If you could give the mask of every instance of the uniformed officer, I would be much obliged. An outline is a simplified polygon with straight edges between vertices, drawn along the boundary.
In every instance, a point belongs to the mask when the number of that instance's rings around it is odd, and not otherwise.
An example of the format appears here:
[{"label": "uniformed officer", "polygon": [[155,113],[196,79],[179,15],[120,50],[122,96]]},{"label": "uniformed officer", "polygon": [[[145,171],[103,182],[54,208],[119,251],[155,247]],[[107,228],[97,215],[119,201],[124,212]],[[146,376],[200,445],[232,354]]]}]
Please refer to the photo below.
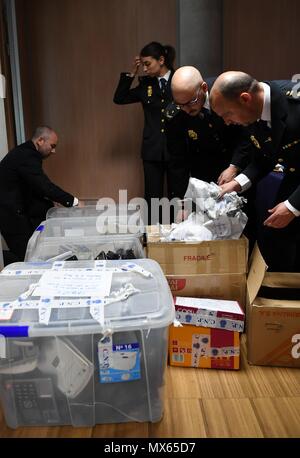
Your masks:
[{"label": "uniformed officer", "polygon": [[300,94],[295,91],[291,81],[259,82],[249,75],[242,72],[231,71],[221,74],[216,80],[212,88],[210,96],[211,106],[224,120],[227,125],[234,124],[241,124],[247,127],[248,136],[254,147],[255,152],[251,162],[243,171],[230,182],[223,185],[222,195],[232,191],[243,191],[271,171],[277,162],[284,166],[284,176],[279,189],[274,207],[268,210],[268,217],[264,220],[265,232],[264,243],[261,249],[271,271],[300,271],[300,152]]},{"label": "uniformed officer", "polygon": [[[157,42],[151,42],[142,49],[139,56],[135,57],[133,68],[131,73],[121,73],[120,79],[114,97],[115,104],[122,104],[141,103],[144,111],[144,126],[141,155],[143,160],[144,171],[145,197],[150,211],[151,198],[160,198],[164,197],[164,186],[165,176],[167,177],[168,197],[170,198],[177,193],[177,182],[172,177],[169,166],[169,155],[167,150],[165,132],[165,110],[172,99],[170,86],[172,77],[174,72],[173,67],[173,63],[175,56],[175,51],[173,47],[169,46],[164,46]],[[141,65],[146,76],[139,77],[137,87],[131,88],[138,71]],[[153,224],[158,221],[152,221]]]},{"label": "uniformed officer", "polygon": [[[221,184],[233,178],[246,164],[248,160],[248,151],[243,151],[242,143],[237,141],[241,132],[237,126],[227,127],[222,118],[211,110],[209,102],[209,89],[215,79],[210,78],[205,81],[200,73],[195,67],[185,66],[176,70],[173,77],[171,86],[174,102],[168,108],[166,114],[167,119],[166,130],[168,148],[171,156],[171,162],[174,174],[177,174],[181,184],[180,196],[184,196],[190,176],[209,182],[213,181]],[[235,148],[239,144],[239,151]]]}]

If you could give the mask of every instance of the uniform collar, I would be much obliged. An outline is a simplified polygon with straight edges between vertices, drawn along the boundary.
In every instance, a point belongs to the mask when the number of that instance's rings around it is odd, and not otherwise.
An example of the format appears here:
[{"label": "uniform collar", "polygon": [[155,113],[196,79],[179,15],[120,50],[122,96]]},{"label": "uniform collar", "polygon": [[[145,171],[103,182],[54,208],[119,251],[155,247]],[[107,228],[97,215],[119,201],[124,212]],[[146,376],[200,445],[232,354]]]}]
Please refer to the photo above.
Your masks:
[{"label": "uniform collar", "polygon": [[262,113],[260,119],[267,122],[270,128],[271,126],[271,89],[269,85],[263,82],[259,82],[263,88],[264,94],[264,100]]},{"label": "uniform collar", "polygon": [[157,77],[160,84],[160,80],[163,78],[168,82],[169,79],[171,74],[171,70],[169,70],[164,76],[158,77]]}]

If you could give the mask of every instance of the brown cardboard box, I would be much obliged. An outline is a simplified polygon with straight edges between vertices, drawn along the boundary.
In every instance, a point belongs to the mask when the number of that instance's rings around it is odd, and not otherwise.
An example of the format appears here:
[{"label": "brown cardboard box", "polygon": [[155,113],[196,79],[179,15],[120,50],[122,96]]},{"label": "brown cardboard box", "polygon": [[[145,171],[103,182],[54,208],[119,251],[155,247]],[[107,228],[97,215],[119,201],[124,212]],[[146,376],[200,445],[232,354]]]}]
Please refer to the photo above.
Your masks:
[{"label": "brown cardboard box", "polygon": [[172,294],[177,296],[200,297],[207,298],[233,300],[238,301],[242,308],[245,309],[246,289],[246,274],[197,274],[193,275],[166,275]]},{"label": "brown cardboard box", "polygon": [[223,274],[228,273],[241,274],[245,274],[247,270],[248,246],[248,240],[243,236],[237,240],[221,240],[197,242],[159,242],[160,237],[157,226],[146,226],[147,237],[148,257],[157,261],[166,275],[180,275],[185,274],[189,275],[198,274]]},{"label": "brown cardboard box", "polygon": [[263,259],[257,246],[256,245],[252,257],[252,261],[247,283],[248,291],[247,320],[247,338],[248,360],[250,364],[277,366],[300,367],[300,300],[290,300],[259,297],[259,292],[261,285],[268,288],[276,296],[278,292],[286,291],[287,298],[290,296],[291,288],[300,288],[300,273],[266,273],[267,267]]}]

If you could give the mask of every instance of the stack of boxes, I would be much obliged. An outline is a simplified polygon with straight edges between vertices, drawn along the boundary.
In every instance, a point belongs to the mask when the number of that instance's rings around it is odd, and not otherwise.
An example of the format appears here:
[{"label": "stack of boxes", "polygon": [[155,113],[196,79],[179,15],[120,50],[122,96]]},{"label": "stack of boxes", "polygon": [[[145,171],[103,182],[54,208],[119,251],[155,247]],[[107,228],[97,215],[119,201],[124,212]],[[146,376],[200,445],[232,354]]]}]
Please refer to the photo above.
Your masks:
[{"label": "stack of boxes", "polygon": [[176,327],[172,326],[170,330],[169,351],[170,365],[230,369],[239,369],[240,334],[244,326],[244,309],[246,301],[246,280],[248,253],[248,242],[245,237],[235,240],[219,240],[199,242],[162,242],[158,226],[148,226],[147,231],[147,255],[158,262],[165,274],[171,290],[175,299],[175,306],[178,320],[183,326]]},{"label": "stack of boxes", "polygon": [[215,300],[194,298],[177,297],[175,300],[176,320],[183,326],[175,325],[170,326],[169,349],[169,361],[171,365],[178,366],[223,369],[239,369],[240,341],[240,334],[244,328],[244,313],[238,303],[234,301]]}]

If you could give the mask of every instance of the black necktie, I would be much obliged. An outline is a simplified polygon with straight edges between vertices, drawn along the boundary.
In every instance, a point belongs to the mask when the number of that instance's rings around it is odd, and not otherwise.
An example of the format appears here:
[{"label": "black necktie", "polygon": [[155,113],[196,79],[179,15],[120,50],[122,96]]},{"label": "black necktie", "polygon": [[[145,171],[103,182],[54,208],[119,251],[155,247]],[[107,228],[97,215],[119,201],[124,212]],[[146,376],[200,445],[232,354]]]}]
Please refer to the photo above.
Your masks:
[{"label": "black necktie", "polygon": [[166,79],[162,78],[161,77],[160,82],[161,92],[164,93],[165,91],[165,90],[167,83]]}]

